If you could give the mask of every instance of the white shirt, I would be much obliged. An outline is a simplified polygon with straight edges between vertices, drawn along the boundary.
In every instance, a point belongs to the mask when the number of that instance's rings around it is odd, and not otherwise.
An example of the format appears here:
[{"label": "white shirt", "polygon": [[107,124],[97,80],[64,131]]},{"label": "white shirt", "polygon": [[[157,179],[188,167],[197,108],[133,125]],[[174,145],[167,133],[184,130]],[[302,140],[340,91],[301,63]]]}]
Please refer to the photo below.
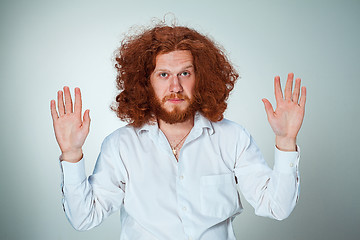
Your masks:
[{"label": "white shirt", "polygon": [[297,201],[299,192],[298,152],[282,152],[275,148],[275,162],[273,170],[269,168],[249,133],[243,127],[226,119],[215,123],[208,120],[200,114],[196,114],[193,128],[183,144],[177,163],[166,137],[156,125],[147,124],[140,128],[129,126],[120,128],[105,138],[93,174],[87,180],[84,168],[84,159],[77,163],[61,162],[63,173],[63,205],[67,216],[73,227],[79,230],[86,230],[100,224],[102,220],[113,212],[120,209],[121,221],[121,233],[120,240],[186,240],[190,239],[213,240],[235,240],[232,225],[233,217],[243,211],[237,186],[247,200],[254,208],[256,214],[277,219],[284,219],[291,213]]}]

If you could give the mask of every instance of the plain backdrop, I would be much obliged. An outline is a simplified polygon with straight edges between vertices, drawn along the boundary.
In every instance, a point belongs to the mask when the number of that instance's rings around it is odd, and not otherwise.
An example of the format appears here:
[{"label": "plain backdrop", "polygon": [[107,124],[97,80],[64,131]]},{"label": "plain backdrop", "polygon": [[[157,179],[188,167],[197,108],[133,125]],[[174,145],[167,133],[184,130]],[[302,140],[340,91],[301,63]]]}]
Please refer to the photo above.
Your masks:
[{"label": "plain backdrop", "polygon": [[301,193],[299,202],[291,216],[282,222],[256,216],[252,207],[243,199],[245,211],[235,219],[233,225],[238,239],[251,240],[355,239],[360,236],[359,223],[359,137],[360,109],[359,105],[360,21],[360,1],[355,0],[329,1],[234,1],[156,0],[152,1],[140,0],[82,1],[0,0],[0,99],[1,103],[0,146],[1,169],[0,180],[0,239],[55,240],[90,239],[119,239],[120,229],[119,213],[114,214],[95,229],[85,232],[78,232],[71,227],[66,218],[61,205],[59,151],[53,132],[49,104],[63,86],[80,87],[83,93],[84,109],[89,108],[92,121],[90,133],[84,147],[87,174],[91,174],[103,139],[114,130],[124,125],[109,108],[117,92],[115,86],[115,73],[112,60],[113,51],[118,47],[125,33],[135,25],[150,25],[154,17],[161,20],[167,12],[173,13],[179,23],[196,29],[222,45],[241,76],[230,97],[226,117],[241,124],[251,132],[269,164],[273,165],[274,136],[268,123],[261,98],[266,97],[274,104],[273,87],[273,77],[279,74],[283,85],[289,72],[294,72],[296,77],[301,77],[308,90],[308,97],[305,119],[297,141],[301,148]]}]

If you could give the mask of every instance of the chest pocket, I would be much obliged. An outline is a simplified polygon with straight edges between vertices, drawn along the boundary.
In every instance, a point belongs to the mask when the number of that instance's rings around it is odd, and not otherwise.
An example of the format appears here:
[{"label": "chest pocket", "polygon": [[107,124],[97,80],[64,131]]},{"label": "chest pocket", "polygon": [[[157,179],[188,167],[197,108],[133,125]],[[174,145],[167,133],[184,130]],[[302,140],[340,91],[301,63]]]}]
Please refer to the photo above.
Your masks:
[{"label": "chest pocket", "polygon": [[238,193],[236,188],[235,181],[233,173],[228,174],[216,175],[202,176],[201,179],[200,193],[201,201],[201,210],[204,215],[216,217],[228,217],[235,213],[239,206],[239,202]]}]

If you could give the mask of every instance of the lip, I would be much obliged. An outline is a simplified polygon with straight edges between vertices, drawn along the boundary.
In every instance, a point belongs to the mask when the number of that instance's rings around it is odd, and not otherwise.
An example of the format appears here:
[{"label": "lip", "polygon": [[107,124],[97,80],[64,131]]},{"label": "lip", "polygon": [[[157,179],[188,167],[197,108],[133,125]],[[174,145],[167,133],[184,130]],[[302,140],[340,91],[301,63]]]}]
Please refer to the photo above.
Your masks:
[{"label": "lip", "polygon": [[184,99],[179,99],[175,98],[177,99],[168,99],[167,101],[171,103],[180,103],[184,101]]}]

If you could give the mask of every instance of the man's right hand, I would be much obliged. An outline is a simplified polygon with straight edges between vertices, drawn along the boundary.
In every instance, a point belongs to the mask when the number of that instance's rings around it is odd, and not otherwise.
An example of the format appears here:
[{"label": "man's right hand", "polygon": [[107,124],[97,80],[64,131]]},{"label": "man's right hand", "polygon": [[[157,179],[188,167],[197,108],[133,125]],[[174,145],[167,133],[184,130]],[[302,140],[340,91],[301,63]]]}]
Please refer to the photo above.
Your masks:
[{"label": "man's right hand", "polygon": [[63,92],[59,90],[57,94],[58,106],[58,112],[56,109],[56,105],[55,100],[51,100],[50,104],[51,112],[56,139],[58,143],[62,153],[61,160],[75,163],[81,160],[82,156],[82,147],[89,132],[90,122],[89,110],[84,111],[83,120],[81,117],[82,108],[81,93],[79,88],[75,88],[75,103],[73,107],[73,105],[69,88],[65,86],[64,89],[65,104],[64,105]]}]

